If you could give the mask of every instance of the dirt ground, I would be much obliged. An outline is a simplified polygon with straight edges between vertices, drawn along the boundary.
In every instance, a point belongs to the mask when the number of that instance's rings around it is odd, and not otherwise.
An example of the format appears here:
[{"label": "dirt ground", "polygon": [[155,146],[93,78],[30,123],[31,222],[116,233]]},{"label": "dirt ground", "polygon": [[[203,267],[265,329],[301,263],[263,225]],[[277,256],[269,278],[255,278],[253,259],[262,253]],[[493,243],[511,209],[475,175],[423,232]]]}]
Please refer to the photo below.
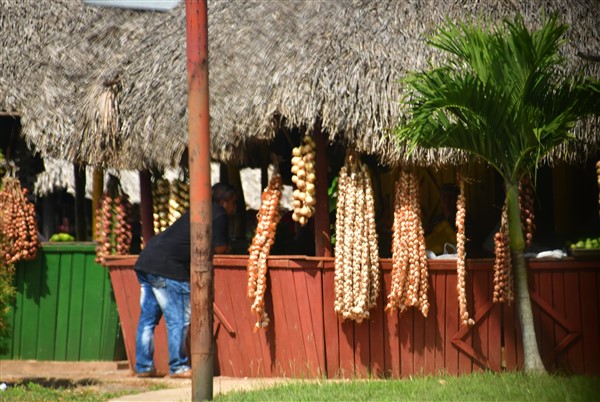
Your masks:
[{"label": "dirt ground", "polygon": [[127,361],[119,362],[64,362],[20,360],[1,360],[0,365],[0,382],[10,386],[32,382],[50,388],[88,387],[92,387],[102,392],[138,391],[143,392],[159,388],[174,388],[191,386],[191,379],[172,379],[167,376],[160,378],[137,378],[129,369]]},{"label": "dirt ground", "polygon": [[[137,378],[130,369],[127,361],[117,362],[66,362],[22,360],[0,360],[0,382],[10,386],[32,382],[50,388],[89,387],[103,393],[118,393],[127,391],[130,395],[119,397],[117,401],[181,401],[190,399],[192,383],[191,379],[173,379],[167,376],[159,378]],[[285,382],[290,380],[283,378],[252,378],[214,377],[213,386],[213,394],[225,393],[237,390],[248,390],[266,387]]]}]

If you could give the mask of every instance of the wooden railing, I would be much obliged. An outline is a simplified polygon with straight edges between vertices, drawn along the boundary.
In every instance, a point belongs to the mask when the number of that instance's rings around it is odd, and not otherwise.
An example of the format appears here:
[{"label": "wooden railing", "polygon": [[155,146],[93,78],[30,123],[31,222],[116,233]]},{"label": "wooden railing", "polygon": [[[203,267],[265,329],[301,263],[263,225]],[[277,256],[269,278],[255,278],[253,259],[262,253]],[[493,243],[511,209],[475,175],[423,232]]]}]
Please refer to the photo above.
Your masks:
[{"label": "wooden railing", "polygon": [[[255,319],[250,310],[251,301],[246,297],[247,280],[246,271],[247,256],[218,255],[214,257],[215,315],[215,374],[239,377],[261,377],[282,376],[298,378],[332,377],[402,377],[446,372],[453,375],[485,370],[517,370],[523,366],[521,338],[515,306],[491,303],[493,260],[467,260],[468,309],[477,322],[471,328],[459,325],[455,260],[430,260],[429,314],[426,318],[411,308],[401,316],[384,312],[385,298],[390,289],[391,260],[381,260],[384,289],[370,319],[359,324],[339,321],[333,310],[334,288],[333,259],[298,256],[274,256],[269,258],[268,285],[266,296],[266,310],[271,320],[268,329],[253,333]],[[528,259],[533,307],[539,347],[547,369],[578,374],[600,375],[600,261],[567,258],[562,260]],[[110,261],[111,269],[132,269],[135,256]],[[133,353],[130,336],[124,335],[129,354]],[[123,330],[132,331],[133,323],[122,323]],[[115,291],[118,304],[120,292]],[[136,282],[128,287],[135,289]]]},{"label": "wooden railing", "polygon": [[[217,332],[216,357],[222,375],[243,376],[337,377],[359,376],[396,377],[443,372],[458,374],[484,370],[515,370],[522,367],[522,346],[515,305],[496,304],[491,301],[493,260],[468,260],[467,265],[467,283],[469,310],[477,322],[472,328],[459,325],[456,286],[456,262],[452,260],[430,260],[430,299],[431,307],[427,319],[413,308],[401,315],[384,313],[385,297],[390,290],[391,260],[382,260],[384,291],[369,320],[359,324],[339,321],[333,310],[333,259],[287,256],[269,258],[269,279],[266,300],[271,326],[255,335],[252,331],[254,320],[250,312],[250,302],[246,297],[246,256],[216,256],[214,260],[215,276],[215,302],[236,329],[237,337],[230,337],[224,332]],[[583,374],[600,374],[600,293],[600,261],[561,260],[528,260],[536,329],[542,356],[548,369]]]}]

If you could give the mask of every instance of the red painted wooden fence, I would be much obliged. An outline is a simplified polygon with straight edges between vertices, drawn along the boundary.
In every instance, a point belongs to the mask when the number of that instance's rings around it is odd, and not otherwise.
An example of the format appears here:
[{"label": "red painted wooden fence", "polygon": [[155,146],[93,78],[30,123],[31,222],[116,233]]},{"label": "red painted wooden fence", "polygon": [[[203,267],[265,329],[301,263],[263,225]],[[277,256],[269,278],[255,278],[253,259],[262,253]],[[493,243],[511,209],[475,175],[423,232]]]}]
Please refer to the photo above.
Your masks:
[{"label": "red painted wooden fence", "polygon": [[[379,377],[400,377],[438,373],[463,374],[484,370],[516,370],[522,367],[522,347],[517,314],[514,305],[495,304],[491,301],[493,260],[468,260],[467,265],[467,282],[469,311],[477,322],[472,328],[459,325],[455,260],[430,260],[430,310],[427,319],[412,308],[401,316],[384,312],[385,298],[390,289],[391,261],[382,260],[384,292],[370,319],[360,324],[339,321],[333,310],[333,260],[307,257],[271,257],[269,261],[269,279],[266,300],[267,311],[272,321],[267,330],[255,334],[251,331],[255,321],[250,311],[250,302],[246,297],[246,256],[218,256],[214,258],[215,276],[215,303],[234,328],[235,336],[223,331],[217,332],[215,356],[221,375],[254,377],[261,376],[315,377],[322,375],[329,377],[363,377],[369,375]],[[568,260],[528,260],[531,275],[533,308],[542,357],[548,369],[579,374],[600,374],[600,292],[600,261]]]},{"label": "red painted wooden fence", "polygon": [[[250,301],[246,296],[247,281],[246,268],[247,256],[218,256],[214,258],[215,310],[215,374],[238,377],[262,377],[283,376],[297,378],[332,377],[402,377],[443,372],[455,375],[490,369],[496,371],[521,369],[523,360],[521,338],[515,305],[494,304],[491,300],[493,260],[467,260],[467,285],[469,312],[477,320],[473,328],[459,325],[455,260],[430,260],[430,310],[427,318],[411,308],[401,316],[384,312],[385,296],[389,293],[391,277],[391,260],[382,260],[384,290],[376,309],[372,310],[370,319],[359,324],[339,321],[333,310],[333,259],[298,256],[275,256],[269,258],[268,285],[266,296],[266,310],[271,320],[269,328],[253,333],[255,319],[250,310]],[[542,357],[548,369],[577,374],[600,375],[600,261],[568,259],[561,260],[528,260],[535,324]],[[130,270],[130,285],[114,284],[117,301],[134,302],[137,282],[131,268],[136,259],[132,257],[111,262],[111,277],[113,281],[127,278],[124,271]],[[135,307],[118,306],[129,360],[135,356],[135,334],[134,330],[137,320]],[[157,353],[166,353],[166,339],[156,339]],[[139,316],[139,289],[136,309]],[[130,290],[117,291],[119,287]]]}]

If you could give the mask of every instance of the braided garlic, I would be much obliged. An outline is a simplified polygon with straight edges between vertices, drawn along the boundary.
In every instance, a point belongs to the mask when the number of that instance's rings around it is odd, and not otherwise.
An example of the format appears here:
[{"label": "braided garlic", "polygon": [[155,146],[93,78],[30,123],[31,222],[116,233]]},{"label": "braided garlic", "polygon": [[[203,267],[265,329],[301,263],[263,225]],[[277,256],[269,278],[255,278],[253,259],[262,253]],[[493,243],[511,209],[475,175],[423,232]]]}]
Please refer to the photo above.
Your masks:
[{"label": "braided garlic", "polygon": [[419,184],[417,175],[413,172],[401,171],[395,190],[393,234],[392,241],[392,285],[385,310],[392,312],[397,309],[402,313],[410,306],[420,307],[422,314],[426,317],[430,308],[427,296],[428,286],[428,262],[425,251],[425,241],[420,214],[420,205]]},{"label": "braided garlic", "polygon": [[465,245],[466,241],[465,228],[466,208],[465,187],[464,180],[459,175],[458,179],[460,191],[457,200],[456,227],[457,227],[457,287],[459,306],[459,311],[460,321],[462,325],[474,325],[474,321],[469,315],[467,307],[466,290],[466,254]]},{"label": "braided garlic", "polygon": [[334,280],[335,296],[334,309],[337,315],[343,319],[350,319],[359,322],[369,317],[369,310],[375,306],[379,292],[380,280],[379,259],[377,234],[375,228],[375,211],[371,180],[367,167],[361,163],[356,155],[349,153],[339,175],[338,182],[338,199],[336,221],[335,274]]}]

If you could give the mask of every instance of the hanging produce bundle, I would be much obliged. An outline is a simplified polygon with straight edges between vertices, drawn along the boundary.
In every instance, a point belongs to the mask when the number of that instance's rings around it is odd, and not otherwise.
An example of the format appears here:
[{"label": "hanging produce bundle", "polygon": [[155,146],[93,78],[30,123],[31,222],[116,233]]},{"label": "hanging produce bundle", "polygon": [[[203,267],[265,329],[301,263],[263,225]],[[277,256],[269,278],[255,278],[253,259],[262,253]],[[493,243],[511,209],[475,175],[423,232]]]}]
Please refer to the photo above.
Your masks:
[{"label": "hanging produce bundle", "polygon": [[528,177],[524,177],[519,184],[519,202],[521,214],[521,222],[525,240],[525,246],[529,247],[532,241],[535,229],[534,218],[534,189],[530,179]]},{"label": "hanging produce bundle", "polygon": [[124,194],[116,182],[112,178],[109,183],[108,190],[101,197],[98,208],[96,224],[96,262],[104,265],[106,261],[106,257],[110,255],[124,255],[129,253],[132,238],[131,225],[131,205],[126,194]]},{"label": "hanging produce bundle", "polygon": [[38,229],[35,214],[35,207],[27,198],[27,189],[22,188],[18,178],[8,176],[3,178],[2,183],[2,189],[0,192],[0,209],[2,214],[1,225],[2,239],[1,250],[3,262],[7,265],[12,265],[21,260],[32,260],[36,257],[39,246],[38,233]]},{"label": "hanging produce bundle", "polygon": [[291,164],[292,182],[298,187],[292,192],[294,211],[292,217],[294,221],[299,222],[303,227],[314,214],[316,201],[315,196],[315,183],[316,179],[315,170],[315,144],[313,139],[308,134],[302,139],[302,144],[298,147],[293,148]]},{"label": "hanging produce bundle", "polygon": [[169,225],[169,209],[170,187],[169,180],[162,178],[157,178],[152,184],[153,217],[154,234],[157,234],[165,230]]},{"label": "hanging produce bundle", "polygon": [[502,211],[500,228],[494,237],[495,252],[494,273],[493,282],[494,286],[493,297],[493,302],[498,302],[513,301],[514,297],[512,267],[509,243],[508,220],[508,214],[507,205],[505,204]]},{"label": "hanging produce bundle", "polygon": [[247,294],[250,299],[254,299],[250,310],[257,316],[257,321],[254,328],[254,332],[267,327],[270,321],[265,311],[264,297],[266,289],[267,271],[267,261],[270,251],[275,239],[276,228],[280,218],[279,208],[283,187],[283,183],[281,177],[277,171],[272,176],[267,188],[262,193],[260,209],[257,214],[257,224],[256,231],[249,249],[249,256],[247,268],[248,278],[248,285]]},{"label": "hanging produce bundle", "polygon": [[170,186],[168,206],[169,206],[169,211],[168,215],[169,219],[169,225],[173,224],[179,218],[188,210],[190,205],[189,200],[189,185],[185,182],[181,180],[177,179],[172,182]]},{"label": "hanging produce bundle", "polygon": [[455,223],[457,230],[457,287],[459,306],[459,311],[460,321],[462,325],[474,325],[474,320],[470,318],[467,308],[466,289],[466,252],[465,248],[466,242],[465,228],[466,210],[465,183],[464,179],[460,175],[457,179],[460,191],[457,200],[457,210]]},{"label": "hanging produce bundle", "polygon": [[[596,168],[597,178],[599,190],[600,190],[600,162],[599,160],[596,164]],[[600,191],[599,193],[599,207],[600,205]],[[599,215],[600,213],[600,207],[599,209]]]},{"label": "hanging produce bundle", "polygon": [[419,181],[416,173],[402,170],[396,185],[395,193],[392,250],[392,283],[386,310],[391,311],[398,309],[401,313],[411,306],[420,308],[422,314],[426,317],[430,306],[428,300],[428,260],[426,254],[424,231],[422,226],[421,217],[419,186]]},{"label": "hanging produce bundle", "polygon": [[337,315],[343,319],[350,319],[360,323],[364,319],[369,319],[369,310],[375,306],[378,298],[380,285],[380,276],[378,246],[378,241],[375,222],[375,211],[373,194],[370,176],[367,167],[359,159],[357,155],[349,153],[339,174],[336,223],[335,266],[335,296],[334,309]]}]

